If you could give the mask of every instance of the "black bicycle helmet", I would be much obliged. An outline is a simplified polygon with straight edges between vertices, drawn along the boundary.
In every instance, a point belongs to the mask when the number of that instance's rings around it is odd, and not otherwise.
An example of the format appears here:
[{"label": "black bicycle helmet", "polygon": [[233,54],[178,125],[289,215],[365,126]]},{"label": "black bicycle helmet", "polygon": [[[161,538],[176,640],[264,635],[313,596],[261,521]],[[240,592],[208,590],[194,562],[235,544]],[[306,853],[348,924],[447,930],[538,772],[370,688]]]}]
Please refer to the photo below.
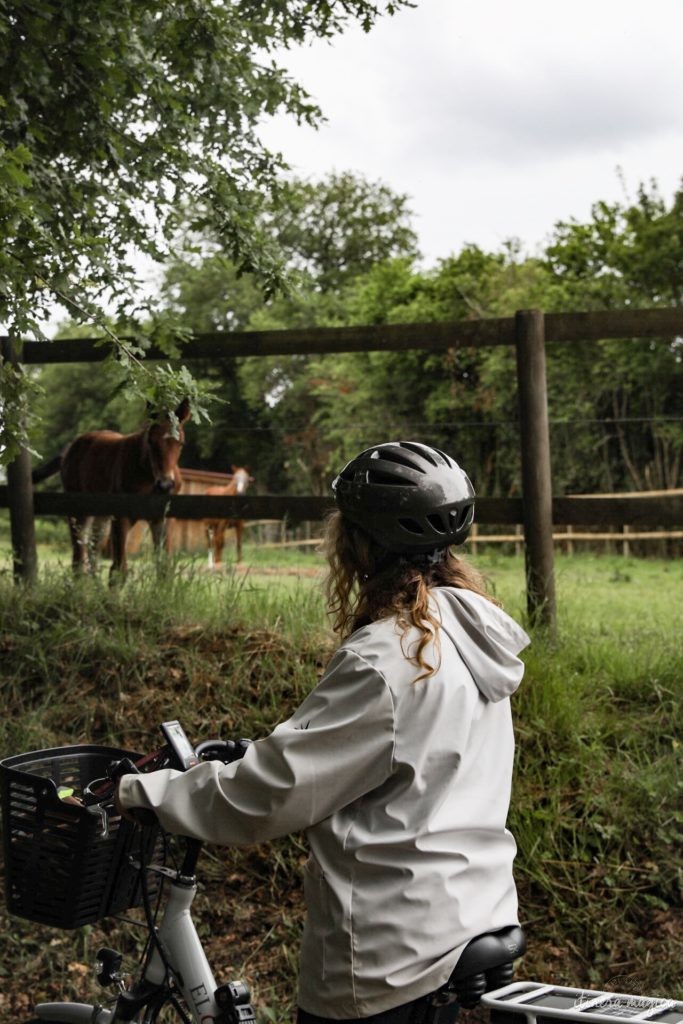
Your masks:
[{"label": "black bicycle helmet", "polygon": [[343,468],[332,484],[337,506],[344,516],[367,531],[381,546],[395,553],[427,552],[464,542],[473,523],[475,493],[469,478],[451,457],[436,448],[416,442],[399,441],[380,444],[363,451]]}]

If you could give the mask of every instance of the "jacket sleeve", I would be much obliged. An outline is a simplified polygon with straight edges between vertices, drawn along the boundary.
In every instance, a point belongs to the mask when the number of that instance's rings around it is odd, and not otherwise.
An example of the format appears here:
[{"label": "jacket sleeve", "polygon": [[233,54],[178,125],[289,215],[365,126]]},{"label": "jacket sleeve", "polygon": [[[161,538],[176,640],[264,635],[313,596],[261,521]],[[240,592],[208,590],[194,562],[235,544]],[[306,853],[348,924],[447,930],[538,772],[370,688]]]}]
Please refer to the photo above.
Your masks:
[{"label": "jacket sleeve", "polygon": [[166,769],[146,775],[122,777],[118,796],[123,806],[153,809],[165,830],[219,844],[245,846],[312,826],[381,784],[392,772],[394,741],[394,709],[391,694],[383,676],[355,652],[340,648],[320,682],[292,716],[267,737],[251,744],[242,760],[228,765],[208,761],[184,773]]}]

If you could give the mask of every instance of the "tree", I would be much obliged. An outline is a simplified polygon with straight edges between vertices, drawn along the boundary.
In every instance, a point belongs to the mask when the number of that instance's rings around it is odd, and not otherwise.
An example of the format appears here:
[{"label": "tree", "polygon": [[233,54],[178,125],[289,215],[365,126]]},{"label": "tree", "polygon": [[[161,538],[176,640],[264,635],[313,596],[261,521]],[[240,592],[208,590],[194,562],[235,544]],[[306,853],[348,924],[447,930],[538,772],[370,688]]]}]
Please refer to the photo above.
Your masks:
[{"label": "tree", "polygon": [[[528,258],[514,241],[491,253],[471,244],[430,270],[417,269],[410,250],[401,257],[368,263],[352,276],[337,278],[327,291],[322,289],[322,257],[327,255],[322,231],[320,249],[308,257],[310,286],[287,298],[279,297],[252,310],[247,325],[257,328],[447,320],[513,315],[516,309],[535,306],[551,312],[628,305],[666,305],[679,302],[683,262],[683,202],[679,193],[668,205],[653,187],[640,189],[632,204],[596,204],[587,222],[559,223],[543,257]],[[482,494],[519,494],[519,434],[514,351],[505,347],[459,349],[449,354],[378,352],[305,358],[245,360],[239,367],[240,391],[250,408],[269,423],[274,447],[289,464],[290,490],[325,490],[332,470],[362,446],[390,436],[416,436],[461,455]],[[680,342],[627,340],[547,346],[547,369],[555,493],[673,487],[680,482],[683,442],[678,400],[683,382]],[[310,236],[288,227],[291,241]],[[303,267],[304,245],[292,257]],[[274,466],[277,455],[266,456],[267,445],[260,457]],[[280,219],[287,226],[294,217],[290,209]]]},{"label": "tree", "polygon": [[144,408],[130,401],[121,389],[124,379],[123,373],[105,363],[57,365],[46,367],[42,380],[43,388],[36,401],[36,424],[31,434],[33,446],[47,457],[54,456],[80,433],[95,429],[112,429],[126,433],[137,430],[144,415]]},{"label": "tree", "polygon": [[267,215],[289,267],[297,269],[313,281],[316,289],[323,293],[338,291],[352,279],[375,265],[399,256],[417,257],[417,237],[410,222],[411,215],[406,195],[398,194],[382,182],[371,182],[352,172],[332,173],[317,182],[293,179],[285,183],[277,205]]},{"label": "tree", "polygon": [[[316,182],[290,179],[278,194],[277,201],[265,205],[263,217],[283,256],[285,269],[293,283],[289,290],[266,301],[253,274],[240,274],[228,256],[218,250],[202,260],[191,254],[187,259],[174,261],[166,271],[162,300],[184,326],[194,331],[292,328],[340,324],[348,321],[344,289],[349,282],[393,256],[412,258],[416,252],[416,237],[411,225],[407,197],[394,192],[386,185],[349,173],[329,175]],[[225,468],[227,446],[231,461],[247,462],[256,471],[261,486],[320,494],[326,485],[329,450],[316,425],[319,400],[311,383],[310,358],[298,356],[289,358],[221,359],[196,365],[196,376],[213,382],[221,396],[230,396],[230,404],[216,409],[211,427],[202,427],[201,440],[194,429],[187,430],[187,458],[199,458],[208,468]],[[216,247],[216,238],[194,239],[200,251]]]},{"label": "tree", "polygon": [[[338,465],[360,448],[388,437],[419,439],[450,451],[467,467],[480,493],[509,493],[516,488],[518,459],[516,391],[509,383],[515,379],[513,351],[499,348],[459,348],[447,353],[378,351],[327,357],[314,364],[320,408],[318,422],[330,445],[331,463]],[[491,316],[512,315],[517,305],[540,300],[548,275],[538,262],[520,259],[516,246],[506,246],[500,253],[488,253],[473,245],[466,245],[459,254],[440,261],[434,269],[418,270],[410,260],[395,260],[375,267],[353,283],[346,294],[346,311],[351,323],[393,323],[454,321]]]},{"label": "tree", "polygon": [[683,187],[675,194],[669,209],[655,181],[647,185],[640,183],[635,199],[625,203],[596,202],[591,208],[591,219],[584,224],[574,220],[558,222],[546,253],[547,265],[555,279],[562,282],[564,308],[575,308],[578,300],[583,308],[616,308],[626,306],[657,306],[680,305],[683,301]]},{"label": "tree", "polygon": [[[562,345],[549,364],[549,390],[551,399],[567,387],[583,389],[590,396],[591,416],[601,422],[599,437],[593,430],[593,450],[584,461],[595,470],[596,462],[603,466],[602,489],[659,489],[680,486],[683,457],[683,426],[680,421],[680,395],[683,388],[683,356],[679,339],[649,341],[607,341],[572,348]],[[588,222],[559,222],[546,252],[546,265],[558,287],[556,309],[582,309],[681,305],[683,301],[683,189],[677,190],[669,206],[654,182],[639,185],[635,198],[623,203],[595,203]],[[576,485],[584,491],[590,488],[591,473],[576,473]],[[595,451],[603,454],[595,461]]]},{"label": "tree", "polygon": [[[316,5],[304,0],[227,0],[136,3],[132,0],[99,0],[95,5],[73,0],[0,0],[0,89],[2,116],[0,143],[0,317],[11,336],[38,335],[48,304],[57,298],[79,317],[98,319],[98,305],[106,294],[116,303],[119,313],[129,315],[135,287],[134,250],[164,259],[178,227],[178,214],[192,210],[192,229],[211,231],[239,268],[252,270],[271,291],[281,279],[281,259],[257,219],[264,195],[275,195],[283,161],[266,150],[258,135],[259,119],[280,109],[307,123],[318,123],[319,109],[276,61],[276,51],[314,36],[330,37],[354,19],[367,31],[382,12],[392,14],[408,0],[334,0]],[[1,366],[4,460],[13,458],[24,435],[20,395],[27,376],[6,362]],[[182,382],[172,375],[153,376],[138,372],[134,387],[156,403],[171,404]],[[110,336],[116,356],[127,366],[138,368],[139,349]]]}]

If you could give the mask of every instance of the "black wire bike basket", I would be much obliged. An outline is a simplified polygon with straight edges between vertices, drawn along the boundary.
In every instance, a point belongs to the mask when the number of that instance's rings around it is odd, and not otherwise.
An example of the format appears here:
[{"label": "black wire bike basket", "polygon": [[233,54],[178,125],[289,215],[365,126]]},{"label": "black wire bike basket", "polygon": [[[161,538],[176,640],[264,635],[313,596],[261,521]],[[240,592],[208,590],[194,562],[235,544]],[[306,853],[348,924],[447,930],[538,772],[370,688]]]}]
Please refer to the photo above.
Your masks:
[{"label": "black wire bike basket", "polygon": [[[101,819],[83,807],[60,799],[58,789],[78,798],[87,784],[104,776],[109,762],[126,757],[136,760],[140,755],[119,749],[92,745],[80,745],[56,748],[13,756],[0,761],[0,773],[5,871],[6,901],[9,912],[26,919],[61,928],[75,928],[124,911],[139,904],[142,898],[139,869],[130,863],[130,858],[140,856],[140,833],[129,821],[117,816],[109,816],[108,835],[103,837]],[[142,832],[143,854],[146,863],[159,852],[160,836],[158,828],[149,828]]]}]

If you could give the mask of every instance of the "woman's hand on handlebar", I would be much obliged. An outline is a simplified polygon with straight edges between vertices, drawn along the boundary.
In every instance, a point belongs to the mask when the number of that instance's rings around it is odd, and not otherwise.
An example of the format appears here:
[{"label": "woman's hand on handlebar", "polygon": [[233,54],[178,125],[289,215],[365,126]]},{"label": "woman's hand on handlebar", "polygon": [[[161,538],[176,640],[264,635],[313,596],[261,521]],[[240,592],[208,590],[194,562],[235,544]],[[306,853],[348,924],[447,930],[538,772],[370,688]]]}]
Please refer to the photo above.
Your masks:
[{"label": "woman's hand on handlebar", "polygon": [[[85,801],[90,803],[107,801],[113,803],[116,813],[125,819],[137,825],[147,826],[158,823],[156,814],[148,808],[123,806],[120,796],[120,781],[123,776],[129,774],[141,774],[139,767],[126,757],[109,765],[106,779],[97,780],[86,788]],[[252,741],[242,738],[237,740],[209,740],[199,744],[195,751],[201,761],[216,760],[226,764],[242,759]],[[169,747],[154,755],[150,755],[137,763],[146,763],[146,770],[149,770],[150,764],[161,760],[159,755],[164,754],[166,759]]]},{"label": "woman's hand on handlebar", "polygon": [[220,761],[225,764],[242,759],[252,742],[250,739],[241,738],[237,740],[229,739],[225,740],[215,739],[203,741],[196,746],[196,752],[201,761]]},{"label": "woman's hand on handlebar", "polygon": [[95,780],[84,788],[83,799],[85,806],[101,807],[114,804],[116,814],[135,824],[142,825],[156,824],[156,816],[152,811],[141,808],[126,808],[122,803],[119,796],[120,781],[123,776],[129,774],[140,774],[139,770],[129,758],[125,757],[110,764],[105,778]]},{"label": "woman's hand on handlebar", "polygon": [[114,806],[117,813],[122,817],[132,823],[143,827],[153,825],[159,823],[156,815],[151,809],[139,807],[134,807],[128,808],[123,805],[120,799],[119,788],[120,790],[120,778],[117,782],[113,797]]}]

